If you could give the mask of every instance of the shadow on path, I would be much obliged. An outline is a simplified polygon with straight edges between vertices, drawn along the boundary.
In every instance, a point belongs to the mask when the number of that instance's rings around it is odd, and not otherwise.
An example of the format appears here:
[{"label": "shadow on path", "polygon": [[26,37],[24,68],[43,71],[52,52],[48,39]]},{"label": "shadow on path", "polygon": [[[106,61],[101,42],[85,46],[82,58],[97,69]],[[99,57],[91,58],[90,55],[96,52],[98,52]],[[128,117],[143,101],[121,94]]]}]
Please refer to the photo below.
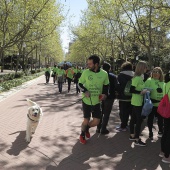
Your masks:
[{"label": "shadow on path", "polygon": [[10,155],[12,155],[16,156],[20,154],[20,152],[26,148],[27,148],[27,147],[29,143],[28,143],[25,141],[26,131],[19,131],[15,132],[11,134],[8,135],[12,135],[18,133],[20,134],[16,137],[16,138],[14,142],[12,142],[12,145],[10,149],[6,151],[8,152],[7,153]]}]

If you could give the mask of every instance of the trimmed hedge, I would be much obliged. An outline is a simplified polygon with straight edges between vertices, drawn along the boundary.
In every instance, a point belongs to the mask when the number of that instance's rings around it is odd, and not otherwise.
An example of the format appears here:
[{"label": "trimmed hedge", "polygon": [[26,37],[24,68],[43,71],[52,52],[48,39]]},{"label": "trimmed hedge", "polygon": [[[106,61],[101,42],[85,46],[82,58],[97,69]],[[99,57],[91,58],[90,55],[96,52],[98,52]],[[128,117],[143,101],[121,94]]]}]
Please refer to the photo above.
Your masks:
[{"label": "trimmed hedge", "polygon": [[[9,79],[1,83],[0,84],[0,92],[6,91],[12,89],[10,88],[16,87],[23,84],[23,83],[38,77],[44,74],[44,72],[39,72],[41,73],[32,74],[34,75],[24,76],[20,77],[21,75],[14,76],[16,77],[12,80],[11,81],[9,77],[12,75],[5,76],[7,77],[5,78],[9,78]],[[24,75],[24,74],[25,73],[21,74]],[[20,78],[15,78],[18,77]]]}]

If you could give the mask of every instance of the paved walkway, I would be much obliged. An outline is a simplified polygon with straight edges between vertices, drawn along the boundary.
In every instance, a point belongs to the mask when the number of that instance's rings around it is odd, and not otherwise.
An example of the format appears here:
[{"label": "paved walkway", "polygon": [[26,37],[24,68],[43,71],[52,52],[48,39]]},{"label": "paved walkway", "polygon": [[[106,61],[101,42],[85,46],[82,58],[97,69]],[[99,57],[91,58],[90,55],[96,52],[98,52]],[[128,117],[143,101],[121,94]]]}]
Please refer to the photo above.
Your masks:
[{"label": "paved walkway", "polygon": [[[161,160],[158,155],[160,150],[160,138],[159,140],[156,135],[158,133],[154,130],[155,141],[151,141],[147,139],[148,135],[147,129],[143,126],[142,136],[141,138],[147,142],[147,147],[140,147],[134,146],[133,142],[128,140],[129,132],[116,132],[115,126],[119,124],[118,113],[118,102],[115,101],[108,127],[111,132],[108,136],[95,134],[95,128],[91,128],[90,131],[92,136],[85,146],[80,144],[78,139],[80,131],[80,126],[82,119],[81,102],[68,107],[65,107],[77,101],[82,95],[75,95],[75,86],[72,85],[72,89],[70,93],[66,93],[67,89],[65,84],[63,94],[58,93],[57,86],[51,83],[47,85],[44,84],[44,76],[42,76],[23,87],[10,93],[1,93],[0,104],[0,170],[85,170],[89,169],[96,170],[145,170],[164,170],[169,169],[168,165],[161,162]],[[31,99],[39,104],[43,108],[44,115],[30,143],[26,143],[24,139],[26,133],[27,105],[26,98]]]}]

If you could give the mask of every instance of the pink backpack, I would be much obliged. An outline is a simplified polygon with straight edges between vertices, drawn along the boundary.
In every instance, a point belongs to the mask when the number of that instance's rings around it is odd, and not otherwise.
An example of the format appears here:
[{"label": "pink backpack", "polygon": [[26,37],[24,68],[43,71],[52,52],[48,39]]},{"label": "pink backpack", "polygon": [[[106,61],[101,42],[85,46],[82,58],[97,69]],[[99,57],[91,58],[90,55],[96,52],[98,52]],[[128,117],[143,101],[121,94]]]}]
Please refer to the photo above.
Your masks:
[{"label": "pink backpack", "polygon": [[170,101],[169,100],[168,93],[170,89],[169,89],[167,93],[166,92],[166,86],[165,89],[165,93],[166,93],[162,99],[161,100],[158,106],[157,112],[164,118],[170,118]]}]

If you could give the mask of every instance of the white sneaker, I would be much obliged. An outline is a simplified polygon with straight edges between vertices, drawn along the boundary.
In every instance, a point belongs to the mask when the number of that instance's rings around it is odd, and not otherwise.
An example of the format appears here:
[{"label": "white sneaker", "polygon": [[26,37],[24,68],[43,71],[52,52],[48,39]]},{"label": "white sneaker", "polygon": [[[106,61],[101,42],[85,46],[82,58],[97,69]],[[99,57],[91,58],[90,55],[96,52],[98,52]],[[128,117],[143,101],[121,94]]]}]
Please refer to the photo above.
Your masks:
[{"label": "white sneaker", "polygon": [[164,153],[162,151],[159,153],[159,157],[163,157],[162,158],[164,157]]},{"label": "white sneaker", "polygon": [[163,157],[162,160],[162,162],[166,163],[170,163],[170,156],[167,158]]},{"label": "white sneaker", "polygon": [[121,124],[117,126],[116,125],[116,130],[120,128],[121,128]]}]

